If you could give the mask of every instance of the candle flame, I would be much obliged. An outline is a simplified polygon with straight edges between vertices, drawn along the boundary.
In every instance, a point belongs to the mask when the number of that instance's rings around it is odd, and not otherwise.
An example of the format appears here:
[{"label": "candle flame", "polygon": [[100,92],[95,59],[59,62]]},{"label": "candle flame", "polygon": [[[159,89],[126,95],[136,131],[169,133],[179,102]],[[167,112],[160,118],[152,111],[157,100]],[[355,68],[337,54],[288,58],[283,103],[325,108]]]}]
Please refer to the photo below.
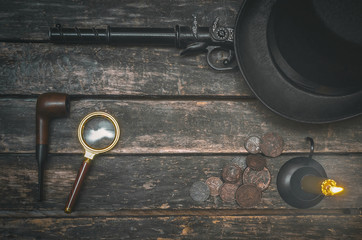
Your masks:
[{"label": "candle flame", "polygon": [[336,182],[335,181],[331,179],[326,179],[328,180],[323,181],[321,187],[322,193],[326,196],[331,196],[340,193],[345,189],[342,187],[337,186]]},{"label": "candle flame", "polygon": [[337,194],[343,191],[345,189],[342,187],[332,186],[330,187],[330,191],[332,194],[331,195]]}]

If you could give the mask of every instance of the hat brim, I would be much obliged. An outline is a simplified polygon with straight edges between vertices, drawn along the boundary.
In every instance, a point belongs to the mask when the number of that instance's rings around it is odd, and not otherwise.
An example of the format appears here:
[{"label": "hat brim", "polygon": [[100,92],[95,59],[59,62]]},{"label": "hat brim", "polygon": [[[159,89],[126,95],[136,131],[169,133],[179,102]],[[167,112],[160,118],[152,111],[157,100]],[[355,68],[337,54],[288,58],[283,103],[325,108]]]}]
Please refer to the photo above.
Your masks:
[{"label": "hat brim", "polygon": [[353,117],[362,114],[362,90],[350,94],[339,96],[333,96],[321,95],[307,91],[292,84],[286,78],[280,71],[273,60],[268,46],[267,29],[270,14],[275,1],[265,0],[246,0],[239,12],[236,23],[234,45],[236,52],[237,61],[244,78],[252,91],[263,104],[273,111],[282,116],[296,121],[310,123],[325,123],[337,121]]}]

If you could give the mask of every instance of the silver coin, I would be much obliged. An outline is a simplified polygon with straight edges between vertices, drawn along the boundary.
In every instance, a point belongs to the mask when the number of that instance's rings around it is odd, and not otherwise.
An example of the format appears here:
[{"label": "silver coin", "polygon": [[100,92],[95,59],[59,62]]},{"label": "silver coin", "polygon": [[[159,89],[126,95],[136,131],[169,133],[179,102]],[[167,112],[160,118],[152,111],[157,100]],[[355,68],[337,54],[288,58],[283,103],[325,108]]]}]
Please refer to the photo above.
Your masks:
[{"label": "silver coin", "polygon": [[219,194],[219,190],[222,185],[223,185],[223,181],[218,177],[209,177],[206,181],[206,183],[208,186],[210,190],[210,195],[213,196],[218,196]]},{"label": "silver coin", "polygon": [[244,146],[247,151],[252,154],[255,154],[260,153],[260,147],[261,139],[259,137],[255,136],[249,136],[245,142]]},{"label": "silver coin", "polygon": [[247,167],[246,162],[246,157],[244,156],[239,156],[234,158],[233,158],[231,162],[234,164],[235,164],[241,168],[243,170]]},{"label": "silver coin", "polygon": [[203,182],[199,181],[198,181],[194,183],[193,184],[190,189],[190,197],[195,201],[201,202],[205,201],[209,198],[210,194],[210,190],[207,184]]}]

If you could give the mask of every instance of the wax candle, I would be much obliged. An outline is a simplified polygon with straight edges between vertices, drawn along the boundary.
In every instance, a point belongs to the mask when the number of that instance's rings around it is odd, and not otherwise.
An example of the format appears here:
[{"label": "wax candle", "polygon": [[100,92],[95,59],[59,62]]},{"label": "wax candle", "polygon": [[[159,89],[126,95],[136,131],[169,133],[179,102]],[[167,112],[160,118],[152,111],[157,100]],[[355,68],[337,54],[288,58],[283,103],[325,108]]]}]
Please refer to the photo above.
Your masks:
[{"label": "wax candle", "polygon": [[307,175],[302,178],[301,183],[301,187],[303,191],[319,195],[331,196],[341,192],[344,190],[342,187],[338,186],[334,180],[315,176],[313,175]]}]

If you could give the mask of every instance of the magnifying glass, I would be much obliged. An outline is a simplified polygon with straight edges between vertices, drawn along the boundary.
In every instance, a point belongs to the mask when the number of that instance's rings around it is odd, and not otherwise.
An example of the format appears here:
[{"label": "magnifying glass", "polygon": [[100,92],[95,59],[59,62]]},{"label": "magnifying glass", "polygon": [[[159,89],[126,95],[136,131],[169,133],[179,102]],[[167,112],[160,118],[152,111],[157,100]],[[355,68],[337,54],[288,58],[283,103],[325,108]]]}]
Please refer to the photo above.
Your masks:
[{"label": "magnifying glass", "polygon": [[71,213],[73,206],[75,202],[83,181],[88,170],[92,159],[97,154],[103,153],[108,151],[112,149],[117,143],[119,139],[120,135],[120,129],[116,119],[109,114],[104,112],[93,112],[84,117],[80,123],[78,129],[78,137],[81,144],[85,150],[84,159],[78,172],[76,179],[74,183],[67,202],[65,208],[65,213]]}]

